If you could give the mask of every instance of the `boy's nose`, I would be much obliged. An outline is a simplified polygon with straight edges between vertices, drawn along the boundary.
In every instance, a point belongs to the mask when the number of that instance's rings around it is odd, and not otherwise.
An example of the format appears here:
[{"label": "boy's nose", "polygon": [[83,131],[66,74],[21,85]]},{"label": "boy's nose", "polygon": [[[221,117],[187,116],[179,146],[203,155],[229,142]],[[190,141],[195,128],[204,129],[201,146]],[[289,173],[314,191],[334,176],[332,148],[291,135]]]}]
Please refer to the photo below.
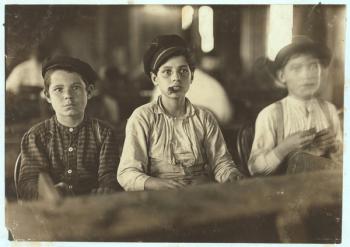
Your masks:
[{"label": "boy's nose", "polygon": [[176,71],[172,73],[172,80],[174,81],[178,81],[180,77],[178,72]]},{"label": "boy's nose", "polygon": [[64,93],[64,98],[71,98],[72,97],[72,93],[71,90],[65,90]]},{"label": "boy's nose", "polygon": [[310,68],[304,68],[302,72],[302,75],[305,77],[310,77],[316,74],[317,72],[314,70]]}]

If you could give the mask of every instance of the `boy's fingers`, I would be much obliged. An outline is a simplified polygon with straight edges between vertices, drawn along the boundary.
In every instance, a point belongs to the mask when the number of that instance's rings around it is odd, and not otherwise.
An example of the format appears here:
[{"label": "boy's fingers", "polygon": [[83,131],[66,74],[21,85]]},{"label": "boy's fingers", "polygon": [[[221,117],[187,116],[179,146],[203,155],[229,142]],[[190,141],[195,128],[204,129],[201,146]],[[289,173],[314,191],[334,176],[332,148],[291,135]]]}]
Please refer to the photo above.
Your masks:
[{"label": "boy's fingers", "polygon": [[308,131],[304,131],[300,132],[300,136],[303,137],[311,137],[311,135],[314,139],[315,133],[307,130]]},{"label": "boy's fingers", "polygon": [[328,133],[330,131],[327,127],[326,129],[322,129],[321,131],[317,132],[317,135],[322,135]]},{"label": "boy's fingers", "polygon": [[301,146],[304,147],[312,143],[314,138],[310,136],[305,136],[307,137],[303,137],[301,140]]},{"label": "boy's fingers", "polygon": [[183,187],[187,184],[186,183],[182,181],[180,182],[181,181],[171,180],[171,184],[176,187],[178,188]]},{"label": "boy's fingers", "polygon": [[189,183],[183,180],[176,180],[177,183],[183,185],[184,186],[188,184]]},{"label": "boy's fingers", "polygon": [[336,143],[335,140],[331,139],[332,140],[328,140],[321,143],[320,144],[319,146],[321,147],[325,147],[334,145]]},{"label": "boy's fingers", "polygon": [[321,142],[329,140],[335,139],[336,135],[333,133],[327,133],[327,134],[320,136],[316,137],[315,140],[317,142]]}]

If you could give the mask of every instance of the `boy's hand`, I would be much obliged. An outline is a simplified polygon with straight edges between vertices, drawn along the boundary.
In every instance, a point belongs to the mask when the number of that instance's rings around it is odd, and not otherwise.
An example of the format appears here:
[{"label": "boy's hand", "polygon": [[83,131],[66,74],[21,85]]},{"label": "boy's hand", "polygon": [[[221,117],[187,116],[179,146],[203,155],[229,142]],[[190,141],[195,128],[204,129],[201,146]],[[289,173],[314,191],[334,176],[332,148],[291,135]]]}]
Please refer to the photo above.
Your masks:
[{"label": "boy's hand", "polygon": [[186,182],[182,180],[170,179],[165,179],[159,178],[151,177],[147,179],[145,183],[145,189],[148,190],[156,190],[173,189],[177,189],[185,187],[187,184]]},{"label": "boy's hand", "polygon": [[335,152],[337,150],[338,146],[338,144],[336,140],[336,134],[329,128],[325,129],[324,129],[317,133],[313,143],[313,146],[325,151]]},{"label": "boy's hand", "polygon": [[284,139],[277,147],[277,151],[282,158],[283,158],[291,152],[296,150],[305,148],[306,147],[312,143],[315,137],[315,129],[309,129],[311,130],[301,131],[293,134]]},{"label": "boy's hand", "polygon": [[64,196],[65,195],[67,195],[69,190],[67,184],[63,182],[60,182],[54,185],[54,187],[58,190],[60,194]]},{"label": "boy's hand", "polygon": [[244,178],[244,175],[237,171],[238,172],[232,172],[228,178],[228,180],[226,181],[231,182],[235,182]]}]

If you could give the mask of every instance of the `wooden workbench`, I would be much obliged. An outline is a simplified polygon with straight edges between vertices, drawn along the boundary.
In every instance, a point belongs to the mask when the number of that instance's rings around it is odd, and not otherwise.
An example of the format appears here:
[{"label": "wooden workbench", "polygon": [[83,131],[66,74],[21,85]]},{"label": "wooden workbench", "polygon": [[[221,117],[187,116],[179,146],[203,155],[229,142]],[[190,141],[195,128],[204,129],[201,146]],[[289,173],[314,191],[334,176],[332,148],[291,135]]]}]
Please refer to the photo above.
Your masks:
[{"label": "wooden workbench", "polygon": [[322,171],[318,172],[276,177],[252,178],[229,184],[213,184],[190,187],[180,190],[137,192],[122,192],[109,195],[80,197],[46,201],[7,203],[6,208],[6,225],[15,240],[64,241],[133,241],[156,242],[291,242],[337,243],[341,240],[342,171]]}]

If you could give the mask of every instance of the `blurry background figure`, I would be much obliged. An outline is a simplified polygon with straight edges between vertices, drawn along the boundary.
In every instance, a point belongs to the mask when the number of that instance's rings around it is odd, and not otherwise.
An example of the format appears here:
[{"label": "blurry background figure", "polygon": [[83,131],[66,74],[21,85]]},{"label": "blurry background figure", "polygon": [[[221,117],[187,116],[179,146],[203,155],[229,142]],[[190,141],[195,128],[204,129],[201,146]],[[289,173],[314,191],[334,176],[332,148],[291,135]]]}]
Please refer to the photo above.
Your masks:
[{"label": "blurry background figure", "polygon": [[213,51],[212,51],[208,53],[203,53],[202,58],[201,56],[199,67],[205,72],[209,75],[216,79],[221,85],[225,79],[223,78],[223,74],[221,71],[222,64],[222,60],[216,53],[214,49]]},{"label": "blurry background figure", "polygon": [[114,67],[118,68],[119,73],[123,76],[127,76],[129,69],[128,62],[129,64],[128,57],[128,52],[126,47],[122,46],[117,46],[112,49],[111,56],[112,61],[111,62],[111,66]]},{"label": "blurry background figure", "polygon": [[6,80],[6,92],[10,92],[14,94],[19,94],[23,86],[24,87],[34,87],[43,88],[44,84],[41,72],[42,63],[45,57],[49,55],[48,49],[42,44],[40,44],[34,47],[28,59],[21,63],[16,66],[11,72]]},{"label": "blurry background figure", "polygon": [[[211,111],[215,116],[220,124],[221,125],[226,125],[230,123],[232,119],[233,115],[233,109],[231,105],[230,101],[224,89],[218,81],[214,78],[202,70],[196,67],[194,75],[193,81],[188,92],[186,96],[193,104],[205,107]],[[156,100],[160,94],[158,87],[155,87],[153,91],[152,100]]]},{"label": "blurry background figure", "polygon": [[120,121],[120,108],[118,102],[113,94],[114,90],[111,90],[110,83],[107,77],[102,77],[102,79],[98,80],[95,85],[95,89],[93,93],[93,97],[89,101],[87,105],[86,112],[89,116],[108,122],[114,129]]},{"label": "blurry background figure", "polygon": [[118,115],[118,122],[123,124],[131,114],[133,110],[137,107],[137,91],[134,87],[134,84],[129,82],[127,75],[122,73],[118,67],[114,65],[110,66],[101,68],[101,76],[103,84],[103,94],[108,96],[117,102],[119,106]]},{"label": "blurry background figure", "polygon": [[42,43],[35,45],[30,54],[28,59],[14,67],[10,73],[6,80],[6,121],[19,121],[38,117],[49,114],[49,108],[44,98],[41,94],[44,87],[44,83],[41,72],[42,63],[46,57],[50,55],[50,50],[46,44]]}]

